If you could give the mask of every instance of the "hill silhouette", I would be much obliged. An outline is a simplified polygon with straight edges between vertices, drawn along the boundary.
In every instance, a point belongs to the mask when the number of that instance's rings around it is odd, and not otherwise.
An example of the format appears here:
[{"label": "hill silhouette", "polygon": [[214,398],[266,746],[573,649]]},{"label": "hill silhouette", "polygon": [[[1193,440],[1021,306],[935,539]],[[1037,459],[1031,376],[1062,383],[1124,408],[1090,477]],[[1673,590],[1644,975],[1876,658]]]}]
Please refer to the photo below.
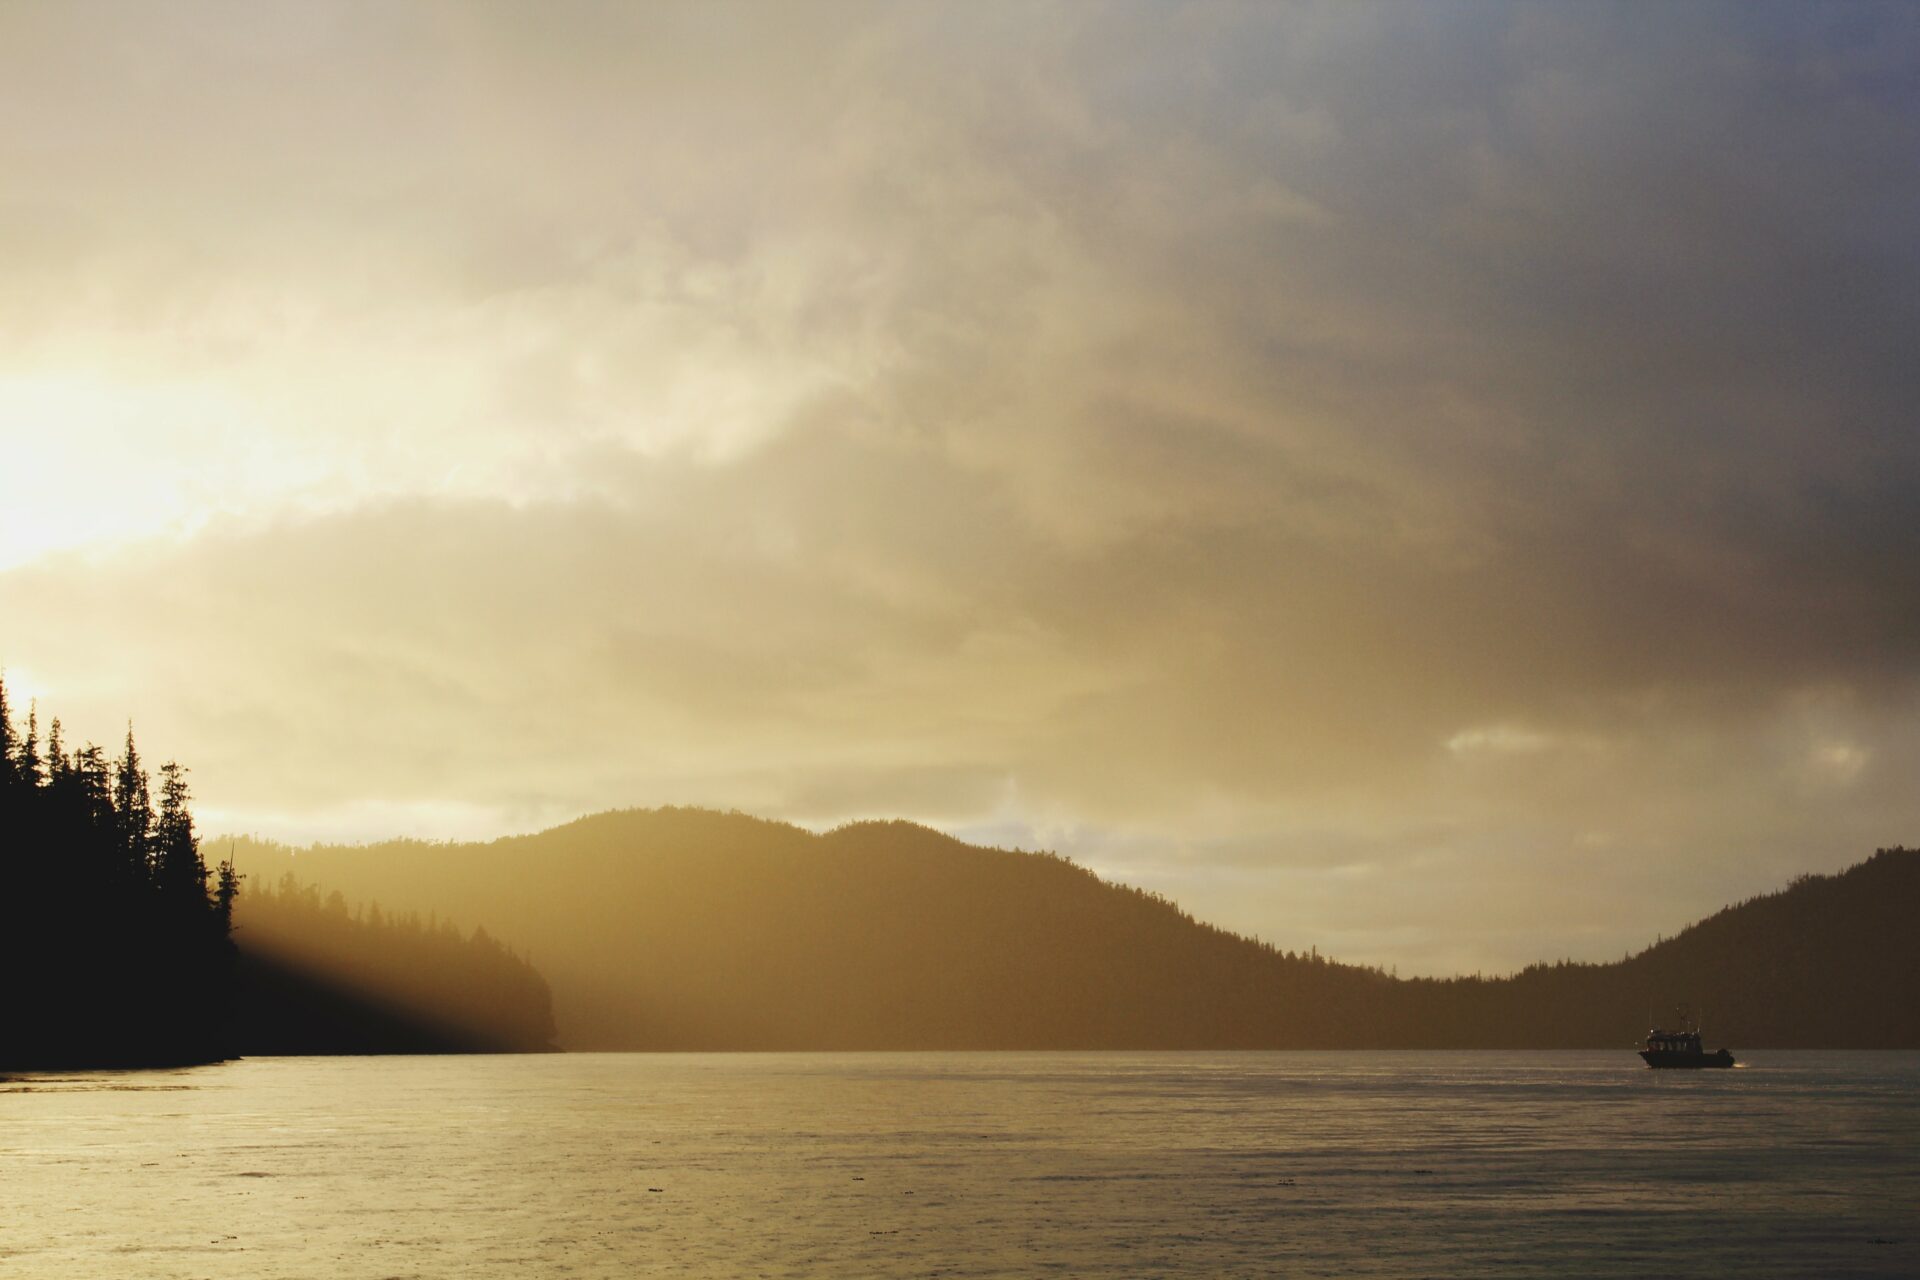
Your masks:
[{"label": "hill silhouette", "polygon": [[293,850],[252,840],[235,842],[235,863],[264,879],[296,867],[304,879],[400,909],[482,919],[535,954],[552,986],[561,1044],[576,1049],[1623,1047],[1644,1032],[1647,1015],[1683,1001],[1706,1011],[1710,1039],[1736,1046],[1920,1047],[1920,945],[1902,926],[1920,906],[1920,853],[1891,849],[1836,877],[1807,877],[1784,890],[1731,908],[1621,963],[1539,965],[1507,978],[1406,979],[1252,941],[1195,920],[1163,897],[1100,879],[1058,856],[974,847],[909,822],[862,822],[822,834],[738,814],[666,809],[599,814],[543,833],[480,844],[395,843]]},{"label": "hill silhouette", "polygon": [[1540,964],[1502,979],[1415,980],[1404,984],[1394,1024],[1409,1044],[1472,1047],[1587,1047],[1621,1043],[1612,1028],[1638,1028],[1651,1016],[1662,1021],[1681,1003],[1703,1015],[1711,1042],[1750,1048],[1920,1048],[1920,938],[1911,925],[1920,909],[1920,849],[1885,848],[1838,875],[1803,875],[1784,889],[1731,906],[1624,960],[1608,964]]}]

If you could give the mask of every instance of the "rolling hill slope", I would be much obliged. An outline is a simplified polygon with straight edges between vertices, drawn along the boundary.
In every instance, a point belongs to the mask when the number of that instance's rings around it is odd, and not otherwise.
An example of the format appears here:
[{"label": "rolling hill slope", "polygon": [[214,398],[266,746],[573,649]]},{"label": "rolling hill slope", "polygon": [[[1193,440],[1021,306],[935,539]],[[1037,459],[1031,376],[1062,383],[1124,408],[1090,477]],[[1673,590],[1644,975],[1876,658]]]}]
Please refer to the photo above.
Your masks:
[{"label": "rolling hill slope", "polygon": [[1839,876],[1807,878],[1786,890],[1731,908],[1640,954],[1617,964],[1537,966],[1509,979],[1398,980],[1368,969],[1287,953],[1195,921],[1167,900],[1101,879],[1054,856],[972,847],[912,823],[859,823],[822,835],[737,814],[666,809],[604,813],[535,835],[475,845],[406,843],[299,850],[240,840],[234,850],[242,870],[271,882],[291,867],[303,880],[400,909],[482,919],[530,956],[551,983],[562,1045],[577,1049],[765,1049],[1623,1046],[1642,1032],[1647,1013],[1684,1001],[1708,1013],[1710,1038],[1734,1045],[1920,1046],[1920,945],[1899,925],[1920,907],[1920,853],[1890,850]]}]

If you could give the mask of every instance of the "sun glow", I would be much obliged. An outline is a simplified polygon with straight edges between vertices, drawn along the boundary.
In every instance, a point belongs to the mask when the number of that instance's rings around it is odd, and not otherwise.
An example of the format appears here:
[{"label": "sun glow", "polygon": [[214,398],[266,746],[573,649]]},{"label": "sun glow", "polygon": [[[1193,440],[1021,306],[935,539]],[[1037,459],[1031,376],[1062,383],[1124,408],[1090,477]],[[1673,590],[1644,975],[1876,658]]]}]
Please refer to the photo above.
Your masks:
[{"label": "sun glow", "polygon": [[97,548],[164,534],[189,533],[201,524],[230,475],[211,463],[220,457],[224,442],[240,435],[245,421],[238,405],[214,391],[199,387],[162,384],[137,385],[76,373],[0,375],[0,440],[4,442],[9,465],[0,470],[0,570],[21,566],[60,551]]}]

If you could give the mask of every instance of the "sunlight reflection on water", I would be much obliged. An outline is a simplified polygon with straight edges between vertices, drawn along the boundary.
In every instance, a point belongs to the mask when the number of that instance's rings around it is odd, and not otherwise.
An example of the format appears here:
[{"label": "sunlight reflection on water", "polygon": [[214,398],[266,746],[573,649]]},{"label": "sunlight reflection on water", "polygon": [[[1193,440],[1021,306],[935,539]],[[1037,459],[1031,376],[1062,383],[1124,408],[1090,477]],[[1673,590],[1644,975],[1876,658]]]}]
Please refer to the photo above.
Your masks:
[{"label": "sunlight reflection on water", "polygon": [[645,1055],[437,1058],[259,1059],[185,1071],[21,1078],[0,1085],[0,1273],[39,1277],[632,1275],[636,1270],[774,1276],[1699,1274],[1900,1276],[1920,1273],[1920,1054],[1759,1054],[1749,1072],[1653,1073],[1625,1053],[1195,1054]]}]

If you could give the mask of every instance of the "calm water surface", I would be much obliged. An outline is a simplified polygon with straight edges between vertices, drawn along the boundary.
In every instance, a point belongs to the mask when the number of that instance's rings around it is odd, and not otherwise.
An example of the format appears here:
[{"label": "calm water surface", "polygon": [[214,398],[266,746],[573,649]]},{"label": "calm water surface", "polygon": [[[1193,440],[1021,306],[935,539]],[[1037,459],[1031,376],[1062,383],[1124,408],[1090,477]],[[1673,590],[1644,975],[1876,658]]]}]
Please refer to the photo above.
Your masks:
[{"label": "calm water surface", "polygon": [[261,1059],[175,1072],[18,1077],[0,1083],[0,1276],[40,1277],[881,1276],[1585,1275],[1920,1276],[1920,1054],[1754,1053],[1752,1066],[1730,1072],[1654,1073],[1622,1054],[1313,1054],[570,1055],[549,1057]]}]

